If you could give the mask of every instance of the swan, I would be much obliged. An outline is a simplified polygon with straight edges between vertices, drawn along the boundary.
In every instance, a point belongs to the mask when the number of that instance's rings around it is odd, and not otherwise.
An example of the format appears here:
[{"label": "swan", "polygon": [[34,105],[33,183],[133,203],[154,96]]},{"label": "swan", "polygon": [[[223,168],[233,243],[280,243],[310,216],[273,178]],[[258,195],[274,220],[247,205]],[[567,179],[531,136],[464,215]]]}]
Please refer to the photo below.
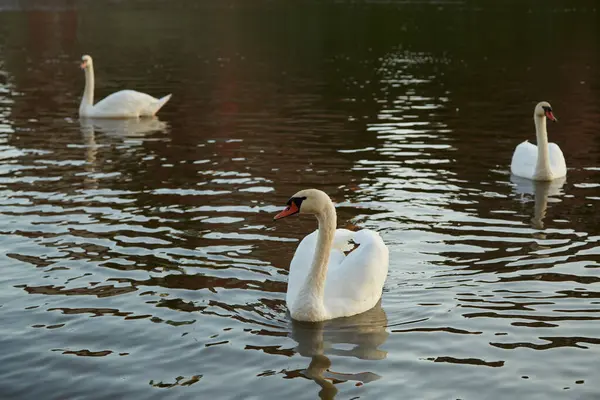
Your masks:
[{"label": "swan", "polygon": [[85,71],[85,87],[79,110],[79,117],[104,118],[127,118],[148,117],[153,116],[171,99],[171,94],[158,99],[147,94],[131,90],[123,90],[112,94],[108,96],[94,105],[94,78],[93,59],[88,55],[84,55],[82,58],[81,68]]},{"label": "swan", "polygon": [[[286,297],[286,303],[292,318],[299,321],[317,322],[359,314],[373,308],[381,298],[383,286],[387,276],[389,260],[389,251],[378,233],[367,229],[356,232],[344,229],[336,229],[337,216],[333,203],[327,194],[317,189],[307,189],[298,192],[290,198],[285,209],[275,216],[275,221],[295,214],[314,214],[318,222],[318,229],[304,238],[299,245],[291,262]],[[353,243],[359,246],[354,249]]]},{"label": "swan", "polygon": [[536,132],[537,146],[530,143],[527,140],[517,146],[514,152],[511,163],[511,173],[517,176],[533,180],[542,181],[549,181],[566,176],[566,163],[562,152],[558,145],[554,143],[548,143],[546,127],[546,118],[556,122],[557,120],[553,114],[551,105],[547,102],[541,102],[536,105],[534,112],[534,120],[536,128]]}]

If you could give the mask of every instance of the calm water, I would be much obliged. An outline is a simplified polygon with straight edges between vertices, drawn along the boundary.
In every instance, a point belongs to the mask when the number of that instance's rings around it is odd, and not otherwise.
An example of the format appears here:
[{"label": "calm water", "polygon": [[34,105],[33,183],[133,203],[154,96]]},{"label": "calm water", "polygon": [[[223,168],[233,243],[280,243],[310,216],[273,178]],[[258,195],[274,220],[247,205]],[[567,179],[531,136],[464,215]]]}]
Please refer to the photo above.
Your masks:
[{"label": "calm water", "polygon": [[[22,2],[0,1],[0,350],[0,392],[2,399],[179,399],[202,398],[229,399],[396,399],[591,399],[600,397],[600,227],[600,11],[595,1],[337,2],[325,3],[252,1],[104,1]],[[390,268],[381,305],[364,315],[322,324],[292,323],[284,305],[288,265],[299,240],[317,226],[310,216],[272,222],[272,217],[295,191],[309,186],[327,191],[336,202],[340,226],[358,226],[379,231],[391,250]],[[95,57],[97,99],[124,87],[159,95],[174,94],[157,121],[80,121],[76,115],[84,80],[77,61],[87,52]],[[566,181],[535,185],[510,177],[509,164],[513,148],[524,139],[534,140],[533,107],[540,100],[550,101],[560,122],[549,126],[550,138],[563,148],[569,169]]]}]

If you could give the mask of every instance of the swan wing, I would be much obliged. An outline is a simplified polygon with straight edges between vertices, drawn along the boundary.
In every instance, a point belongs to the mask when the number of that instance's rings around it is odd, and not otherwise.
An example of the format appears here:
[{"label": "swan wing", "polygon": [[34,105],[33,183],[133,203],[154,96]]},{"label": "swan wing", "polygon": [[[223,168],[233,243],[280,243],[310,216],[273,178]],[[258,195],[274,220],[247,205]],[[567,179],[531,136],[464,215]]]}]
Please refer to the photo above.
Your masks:
[{"label": "swan wing", "polygon": [[343,252],[351,250],[354,246],[352,243],[354,240],[356,233],[357,232],[345,229],[337,229],[335,235],[334,240],[332,245],[332,249],[338,250]]},{"label": "swan wing", "polygon": [[[318,234],[318,230],[316,230],[303,238],[296,250],[290,265],[286,298],[287,304],[293,304],[301,288],[304,283],[312,265],[316,249]],[[354,246],[353,242],[356,234],[357,233],[346,229],[337,229],[334,238],[330,255],[328,267],[328,279],[332,269],[341,264],[346,258],[345,252],[350,251]]]},{"label": "swan wing", "polygon": [[325,307],[328,313],[334,318],[354,315],[371,309],[381,298],[383,286],[387,276],[389,261],[389,251],[378,233],[370,230],[362,230],[357,232],[352,232],[351,240],[359,246],[346,256],[337,249],[332,250],[341,253],[343,257],[334,257],[330,260],[328,273],[325,288]]},{"label": "swan wing", "polygon": [[551,170],[554,178],[558,178],[566,176],[566,162],[562,151],[558,145],[554,143],[549,143],[548,147]]},{"label": "swan wing", "polygon": [[93,106],[92,117],[115,118],[149,116],[153,115],[170,99],[171,95],[166,96],[160,99],[155,98],[147,94],[132,90],[124,90],[114,93],[101,100]]},{"label": "swan wing", "polygon": [[516,147],[512,157],[511,166],[511,173],[516,176],[533,179],[535,173],[535,169],[537,161],[537,146],[532,144],[527,141],[524,141]]},{"label": "swan wing", "polygon": [[292,259],[290,266],[288,280],[288,286],[286,294],[286,301],[288,308],[294,303],[310,269],[311,265],[316,249],[318,230],[315,231],[304,237],[298,246]]}]

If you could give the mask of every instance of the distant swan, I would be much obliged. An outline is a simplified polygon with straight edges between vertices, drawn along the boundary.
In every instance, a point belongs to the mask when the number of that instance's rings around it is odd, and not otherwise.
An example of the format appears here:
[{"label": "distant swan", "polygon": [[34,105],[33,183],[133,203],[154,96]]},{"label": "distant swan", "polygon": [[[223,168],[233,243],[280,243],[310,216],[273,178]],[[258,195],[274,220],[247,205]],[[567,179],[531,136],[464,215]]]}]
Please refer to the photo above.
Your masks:
[{"label": "distant swan", "polygon": [[[273,218],[277,220],[297,213],[315,215],[318,221],[319,229],[305,237],[299,245],[291,262],[286,299],[287,306],[293,319],[314,322],[355,315],[373,308],[381,298],[383,286],[387,276],[389,259],[388,249],[377,232],[365,229],[355,232],[344,229],[336,229],[336,212],[332,201],[324,192],[314,189],[307,189],[299,192],[290,198],[285,209]],[[359,245],[354,251],[351,241]]]},{"label": "distant swan", "polygon": [[85,87],[79,110],[80,117],[103,118],[127,118],[148,117],[153,116],[171,99],[171,94],[158,99],[147,94],[131,90],[123,90],[112,94],[108,96],[94,105],[94,71],[92,58],[88,55],[83,55],[81,67],[85,72]]},{"label": "distant swan", "polygon": [[553,114],[551,105],[547,102],[539,102],[535,108],[534,113],[534,119],[536,130],[537,146],[525,141],[517,146],[513,155],[511,165],[511,173],[517,176],[533,180],[544,181],[548,181],[566,176],[566,163],[562,152],[558,145],[554,143],[548,143],[548,137],[546,129],[546,118],[556,122],[557,120]]}]

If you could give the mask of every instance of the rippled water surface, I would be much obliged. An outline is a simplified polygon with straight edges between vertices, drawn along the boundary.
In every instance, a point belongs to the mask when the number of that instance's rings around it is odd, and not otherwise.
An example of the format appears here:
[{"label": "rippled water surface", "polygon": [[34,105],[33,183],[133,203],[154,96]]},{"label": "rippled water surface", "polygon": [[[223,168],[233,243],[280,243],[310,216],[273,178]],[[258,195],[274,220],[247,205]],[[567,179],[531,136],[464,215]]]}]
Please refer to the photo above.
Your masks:
[{"label": "rippled water surface", "polygon": [[[595,1],[346,2],[190,1],[62,1],[0,1],[0,350],[0,393],[3,399],[325,398],[354,399],[591,399],[600,397],[600,227],[600,81],[599,12]],[[339,225],[375,229],[390,247],[390,269],[380,306],[360,316],[318,324],[291,322],[284,303],[289,262],[300,239],[317,226],[313,218],[302,216],[273,223],[272,217],[296,191],[309,187],[323,189],[336,201]],[[77,61],[87,52],[95,57],[97,99],[123,87],[173,97],[155,120],[127,121],[81,120],[76,116],[84,80]],[[550,139],[562,147],[569,168],[566,180],[536,184],[510,176],[509,165],[514,146],[526,139],[535,140],[532,111],[538,101],[549,100],[561,122],[548,126]]]}]

